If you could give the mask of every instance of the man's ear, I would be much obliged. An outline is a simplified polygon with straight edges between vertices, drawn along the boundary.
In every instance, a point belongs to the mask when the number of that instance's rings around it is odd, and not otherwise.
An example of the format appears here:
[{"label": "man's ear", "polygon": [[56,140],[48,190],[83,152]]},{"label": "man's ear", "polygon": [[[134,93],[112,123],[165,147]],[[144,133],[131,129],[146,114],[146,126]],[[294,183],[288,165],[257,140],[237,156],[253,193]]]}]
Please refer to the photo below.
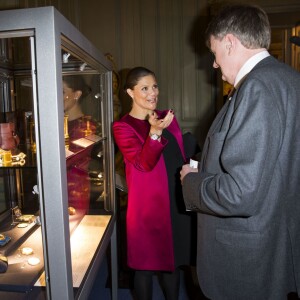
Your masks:
[{"label": "man's ear", "polygon": [[236,37],[232,34],[227,34],[225,37],[226,45],[226,49],[229,49],[235,46],[236,41]]}]

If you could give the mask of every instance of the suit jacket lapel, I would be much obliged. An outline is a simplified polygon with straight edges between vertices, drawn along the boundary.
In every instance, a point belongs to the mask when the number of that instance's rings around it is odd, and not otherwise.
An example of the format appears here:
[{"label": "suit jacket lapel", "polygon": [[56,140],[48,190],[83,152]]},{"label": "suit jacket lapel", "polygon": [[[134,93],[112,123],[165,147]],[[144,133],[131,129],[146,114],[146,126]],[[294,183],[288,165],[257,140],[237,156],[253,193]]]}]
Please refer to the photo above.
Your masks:
[{"label": "suit jacket lapel", "polygon": [[209,130],[205,142],[203,149],[203,153],[201,162],[199,170],[203,169],[202,168],[202,165],[205,160],[207,153],[209,145],[209,137],[216,133],[217,132],[221,132],[222,128],[226,128],[228,129],[229,124],[231,120],[231,117],[234,112],[236,105],[236,98],[240,87],[245,80],[247,76],[247,73],[239,82],[237,86],[236,87],[232,89],[227,98],[226,102],[216,117]]}]

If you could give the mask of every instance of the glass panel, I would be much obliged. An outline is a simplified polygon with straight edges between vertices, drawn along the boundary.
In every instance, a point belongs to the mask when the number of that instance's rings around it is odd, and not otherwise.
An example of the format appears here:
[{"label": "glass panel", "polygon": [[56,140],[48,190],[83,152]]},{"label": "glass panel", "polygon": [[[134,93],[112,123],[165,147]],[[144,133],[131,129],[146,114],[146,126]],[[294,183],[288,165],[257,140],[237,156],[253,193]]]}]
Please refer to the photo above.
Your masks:
[{"label": "glass panel", "polygon": [[42,235],[39,211],[39,198],[37,190],[37,179],[35,133],[37,127],[34,121],[34,97],[32,71],[31,51],[35,51],[30,43],[35,40],[31,31],[18,31],[14,32],[0,32],[0,39],[0,222],[0,299],[11,299],[15,297],[35,297],[39,292],[33,287],[44,269]]},{"label": "glass panel", "polygon": [[[113,250],[116,243],[114,195],[114,153],[111,133],[112,111],[111,68],[103,55],[67,20],[50,6],[19,11],[6,11],[0,14],[0,207],[0,299],[22,299],[71,298],[86,299],[90,289],[101,260],[110,242]],[[71,78],[83,78],[90,89],[77,88],[70,94],[66,105],[80,104],[79,109],[64,110],[64,97],[61,84]],[[115,275],[112,284],[116,289],[116,271],[112,270]],[[116,250],[112,255],[116,261]]]},{"label": "glass panel", "polygon": [[69,41],[63,38],[62,59],[62,73],[63,94],[61,98],[64,104],[64,128],[68,190],[68,208],[71,237],[71,250],[74,296],[83,286],[84,276],[90,267],[108,224],[111,219],[112,213],[110,204],[111,200],[108,191],[109,174],[108,165],[109,161],[107,129],[109,125],[107,101],[103,98],[107,91],[107,71],[101,65],[96,65]]}]

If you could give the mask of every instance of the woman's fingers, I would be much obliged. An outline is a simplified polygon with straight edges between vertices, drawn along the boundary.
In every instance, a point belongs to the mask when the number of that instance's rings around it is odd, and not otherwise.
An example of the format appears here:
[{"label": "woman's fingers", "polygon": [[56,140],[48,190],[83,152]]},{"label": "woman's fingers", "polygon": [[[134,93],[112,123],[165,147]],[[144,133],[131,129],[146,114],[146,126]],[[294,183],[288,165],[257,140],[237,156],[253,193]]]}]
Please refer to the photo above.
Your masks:
[{"label": "woman's fingers", "polygon": [[157,127],[157,129],[161,129],[160,130],[168,127],[171,123],[174,117],[174,116],[173,112],[169,111],[166,116],[162,119],[158,119],[157,116],[158,115],[154,112],[150,115],[148,120],[151,126]]}]

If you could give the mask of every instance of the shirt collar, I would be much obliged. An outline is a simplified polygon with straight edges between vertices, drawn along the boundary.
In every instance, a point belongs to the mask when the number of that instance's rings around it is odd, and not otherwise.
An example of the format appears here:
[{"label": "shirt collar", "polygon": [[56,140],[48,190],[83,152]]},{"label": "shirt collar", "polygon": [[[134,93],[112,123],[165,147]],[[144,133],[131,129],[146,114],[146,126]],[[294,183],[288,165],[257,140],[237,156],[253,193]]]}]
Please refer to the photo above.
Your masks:
[{"label": "shirt collar", "polygon": [[235,80],[234,87],[236,87],[241,79],[251,71],[255,66],[257,64],[262,60],[267,57],[270,56],[269,52],[266,50],[263,51],[258,53],[247,60],[238,73]]}]

